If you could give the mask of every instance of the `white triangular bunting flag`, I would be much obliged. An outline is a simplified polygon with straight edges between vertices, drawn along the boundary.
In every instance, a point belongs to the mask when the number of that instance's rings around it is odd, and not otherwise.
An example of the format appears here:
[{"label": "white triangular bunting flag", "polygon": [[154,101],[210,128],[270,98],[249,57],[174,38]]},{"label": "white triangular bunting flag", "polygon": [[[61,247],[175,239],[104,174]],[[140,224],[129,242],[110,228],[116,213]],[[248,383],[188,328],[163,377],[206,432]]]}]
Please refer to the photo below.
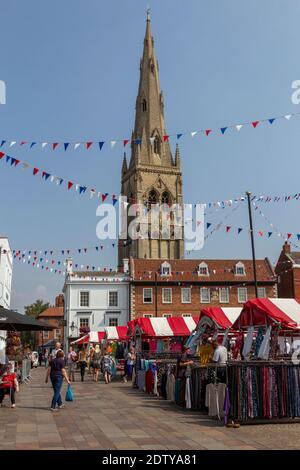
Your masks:
[{"label": "white triangular bunting flag", "polygon": [[47,142],[43,142],[42,144],[42,148],[46,147],[48,143]]},{"label": "white triangular bunting flag", "polygon": [[153,145],[155,140],[155,137],[151,137],[150,140],[151,145]]},{"label": "white triangular bunting flag", "polygon": [[284,117],[288,120],[290,120],[292,116],[293,115],[285,115]]},{"label": "white triangular bunting flag", "polygon": [[55,178],[53,175],[51,175],[50,180],[50,182],[53,182]]},{"label": "white triangular bunting flag", "polygon": [[194,137],[197,133],[197,131],[193,131],[192,133],[191,131],[191,137]]},{"label": "white triangular bunting flag", "polygon": [[79,187],[79,184],[76,184],[75,187],[75,191],[78,191]]},{"label": "white triangular bunting flag", "polygon": [[75,143],[74,148],[75,151],[80,145],[80,143]]},{"label": "white triangular bunting flag", "polygon": [[23,164],[23,169],[26,170],[29,168],[29,164],[25,162]]},{"label": "white triangular bunting flag", "polygon": [[110,142],[111,144],[111,148],[112,148],[116,145],[116,141],[112,141]]},{"label": "white triangular bunting flag", "polygon": [[91,190],[90,193],[90,198],[91,200],[94,196],[95,195],[95,191],[93,190]]},{"label": "white triangular bunting flag", "polygon": [[14,146],[16,143],[16,141],[11,141],[10,143],[10,147]]},{"label": "white triangular bunting flag", "polygon": [[240,131],[243,126],[244,125],[236,125],[237,132],[238,131]]}]

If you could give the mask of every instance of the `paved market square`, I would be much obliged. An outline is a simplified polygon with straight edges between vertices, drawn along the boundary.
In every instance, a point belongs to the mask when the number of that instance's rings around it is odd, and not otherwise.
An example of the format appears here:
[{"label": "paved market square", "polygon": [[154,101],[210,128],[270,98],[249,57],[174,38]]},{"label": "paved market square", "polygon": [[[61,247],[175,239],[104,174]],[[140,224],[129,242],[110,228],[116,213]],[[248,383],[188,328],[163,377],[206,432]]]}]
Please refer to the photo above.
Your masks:
[{"label": "paved market square", "polygon": [[[94,384],[91,375],[87,375],[85,383],[80,382],[78,375],[74,387],[75,402],[65,404],[66,408],[53,413],[49,409],[52,393],[51,385],[45,383],[45,369],[42,367],[32,371],[32,379],[29,385],[23,384],[17,397],[17,409],[10,409],[8,398],[4,400],[5,407],[0,409],[0,449],[21,450],[56,449],[65,450],[117,450],[221,450],[298,449],[300,445],[300,423],[241,426],[239,429],[230,429],[200,413],[183,409],[165,400],[148,395],[132,388],[130,383],[125,384],[118,379],[108,386],[102,381]],[[63,396],[67,389],[64,383]]]}]

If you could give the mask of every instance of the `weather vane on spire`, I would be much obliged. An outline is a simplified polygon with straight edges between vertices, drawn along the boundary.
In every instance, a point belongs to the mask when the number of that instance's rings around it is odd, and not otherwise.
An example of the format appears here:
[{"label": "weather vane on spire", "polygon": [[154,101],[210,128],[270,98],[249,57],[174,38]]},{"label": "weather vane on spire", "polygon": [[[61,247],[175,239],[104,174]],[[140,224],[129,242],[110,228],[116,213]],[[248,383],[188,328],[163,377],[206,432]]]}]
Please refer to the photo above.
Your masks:
[{"label": "weather vane on spire", "polygon": [[151,10],[149,5],[148,3],[146,12],[147,14],[147,20],[150,20],[150,12]]}]

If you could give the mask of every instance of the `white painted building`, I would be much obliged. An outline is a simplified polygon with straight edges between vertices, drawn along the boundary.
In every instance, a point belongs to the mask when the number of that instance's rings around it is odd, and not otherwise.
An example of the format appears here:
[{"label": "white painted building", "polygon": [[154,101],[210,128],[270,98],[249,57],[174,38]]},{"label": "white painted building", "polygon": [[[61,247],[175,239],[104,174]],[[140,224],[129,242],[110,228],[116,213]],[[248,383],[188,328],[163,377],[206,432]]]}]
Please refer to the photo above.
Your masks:
[{"label": "white painted building", "polygon": [[[3,307],[9,310],[11,301],[11,285],[12,281],[13,259],[11,250],[9,242],[7,237],[0,237],[0,307]],[[4,361],[5,345],[6,331],[0,331],[0,363]]]},{"label": "white painted building", "polygon": [[129,273],[103,271],[99,272],[89,271],[84,272],[80,271],[73,271],[73,264],[71,258],[67,262],[65,282],[63,288],[64,298],[65,342],[65,350],[71,341],[79,337],[81,327],[88,327],[92,331],[103,331],[106,326],[125,326],[129,320]]}]

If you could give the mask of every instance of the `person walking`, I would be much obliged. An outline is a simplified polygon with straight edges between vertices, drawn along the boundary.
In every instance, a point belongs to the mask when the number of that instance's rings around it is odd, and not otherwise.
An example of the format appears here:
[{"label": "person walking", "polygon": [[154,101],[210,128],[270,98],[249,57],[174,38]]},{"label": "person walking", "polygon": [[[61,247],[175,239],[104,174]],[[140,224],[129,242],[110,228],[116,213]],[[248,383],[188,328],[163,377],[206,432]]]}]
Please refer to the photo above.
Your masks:
[{"label": "person walking", "polygon": [[51,363],[53,359],[54,360],[57,356],[57,352],[59,351],[62,351],[61,347],[61,343],[60,342],[56,342],[55,344],[55,348],[52,350],[49,358],[49,362]]},{"label": "person walking", "polygon": [[107,384],[111,382],[112,371],[114,367],[116,367],[115,361],[113,357],[112,358],[111,353],[106,352],[102,359],[101,363],[102,365],[102,370],[104,377],[106,385]]},{"label": "person walking", "polygon": [[91,363],[93,370],[93,379],[96,383],[98,380],[99,373],[101,366],[101,352],[99,344],[96,344],[93,354],[92,365]]},{"label": "person walking", "polygon": [[69,352],[67,358],[67,362],[68,374],[70,381],[76,382],[75,381],[75,370],[77,358],[77,355],[72,346],[69,347]]},{"label": "person walking", "polygon": [[49,352],[47,348],[44,355],[45,359],[45,368],[48,368],[49,364]]},{"label": "person walking", "polygon": [[88,357],[88,372],[91,373],[91,369],[93,368],[93,358],[95,350],[93,343],[90,346]]},{"label": "person walking", "polygon": [[83,347],[79,352],[78,359],[79,366],[80,366],[81,380],[83,383],[87,364],[87,360],[88,358],[87,353],[85,348]]},{"label": "person walking", "polygon": [[125,369],[124,382],[127,382],[128,380],[132,380],[133,369],[136,361],[136,356],[134,348],[131,346],[125,360]]},{"label": "person walking", "polygon": [[41,367],[43,359],[43,354],[41,350],[38,355],[39,366]]},{"label": "person walking", "polygon": [[0,379],[0,404],[1,408],[3,406],[2,404],[4,397],[6,394],[10,396],[11,404],[11,408],[15,408],[15,392],[19,392],[19,386],[16,374],[12,371],[12,366],[13,365],[9,364],[5,366],[5,370],[3,374]]},{"label": "person walking", "polygon": [[52,360],[48,369],[47,370],[46,378],[45,382],[48,383],[49,377],[51,381],[54,393],[53,396],[50,409],[52,411],[57,411],[56,404],[59,410],[65,406],[62,402],[61,395],[61,390],[64,378],[69,385],[70,383],[65,367],[64,353],[61,350],[57,352],[55,359]]}]

